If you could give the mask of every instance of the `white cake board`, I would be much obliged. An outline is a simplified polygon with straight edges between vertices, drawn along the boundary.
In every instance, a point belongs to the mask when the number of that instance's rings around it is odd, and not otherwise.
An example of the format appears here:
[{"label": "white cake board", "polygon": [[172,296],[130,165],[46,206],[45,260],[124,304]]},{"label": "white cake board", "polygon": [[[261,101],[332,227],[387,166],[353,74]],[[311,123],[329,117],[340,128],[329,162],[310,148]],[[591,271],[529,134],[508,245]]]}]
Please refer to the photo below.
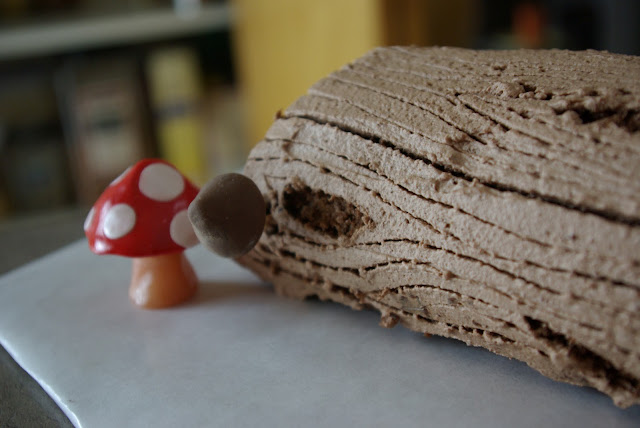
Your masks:
[{"label": "white cake board", "polygon": [[0,341],[17,362],[43,386],[76,426],[95,427],[297,426],[314,427],[391,426],[486,427],[609,427],[640,426],[640,405],[624,411],[615,407],[609,398],[593,390],[551,381],[521,363],[458,342],[435,337],[428,339],[400,327],[389,330],[379,327],[377,313],[353,311],[337,304],[315,301],[302,302],[277,297],[269,286],[259,282],[251,273],[198,247],[187,252],[202,282],[197,299],[184,307],[148,312],[130,305],[127,292],[131,260],[122,257],[91,255],[85,242],[78,242],[0,278]]}]

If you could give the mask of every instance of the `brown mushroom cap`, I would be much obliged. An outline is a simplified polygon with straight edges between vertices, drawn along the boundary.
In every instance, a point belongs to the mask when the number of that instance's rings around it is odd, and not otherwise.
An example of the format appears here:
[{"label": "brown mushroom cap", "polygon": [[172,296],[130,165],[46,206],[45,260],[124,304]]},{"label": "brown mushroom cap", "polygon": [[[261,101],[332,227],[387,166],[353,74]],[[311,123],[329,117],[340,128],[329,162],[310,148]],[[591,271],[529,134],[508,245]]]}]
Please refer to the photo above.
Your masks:
[{"label": "brown mushroom cap", "polygon": [[252,180],[243,175],[235,173],[230,173],[215,177],[204,186],[188,208],[188,215],[196,234],[201,243],[213,252],[224,257],[237,257],[251,250],[261,236],[264,227],[266,214],[266,206],[261,192]]}]

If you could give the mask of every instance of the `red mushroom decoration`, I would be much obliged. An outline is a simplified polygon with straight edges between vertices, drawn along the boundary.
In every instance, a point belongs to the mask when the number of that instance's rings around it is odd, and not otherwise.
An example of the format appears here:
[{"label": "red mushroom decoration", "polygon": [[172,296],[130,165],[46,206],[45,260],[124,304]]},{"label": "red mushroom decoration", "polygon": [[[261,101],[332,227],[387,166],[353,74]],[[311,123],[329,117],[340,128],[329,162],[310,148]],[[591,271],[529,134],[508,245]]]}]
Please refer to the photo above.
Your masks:
[{"label": "red mushroom decoration", "polygon": [[197,279],[193,269],[183,253],[185,249],[198,243],[187,214],[187,209],[199,190],[174,167],[167,162],[157,159],[145,159],[130,167],[112,182],[94,204],[85,221],[84,228],[91,250],[97,254],[112,254],[133,257],[133,266],[129,295],[134,304],[149,309],[174,306],[192,297],[196,293]]}]

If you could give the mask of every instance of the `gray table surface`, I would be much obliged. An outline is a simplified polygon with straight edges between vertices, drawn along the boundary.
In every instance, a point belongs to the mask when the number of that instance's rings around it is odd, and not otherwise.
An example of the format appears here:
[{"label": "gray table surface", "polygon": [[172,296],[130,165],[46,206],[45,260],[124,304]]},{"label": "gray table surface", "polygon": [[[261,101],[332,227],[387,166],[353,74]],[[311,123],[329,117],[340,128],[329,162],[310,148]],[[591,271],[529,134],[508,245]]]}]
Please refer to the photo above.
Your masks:
[{"label": "gray table surface", "polygon": [[[0,222],[0,274],[6,273],[83,237],[82,227],[86,211],[82,209],[71,209],[44,214],[27,216]],[[70,421],[37,382],[22,369],[0,345],[0,427],[8,428],[17,427],[72,427]]]}]

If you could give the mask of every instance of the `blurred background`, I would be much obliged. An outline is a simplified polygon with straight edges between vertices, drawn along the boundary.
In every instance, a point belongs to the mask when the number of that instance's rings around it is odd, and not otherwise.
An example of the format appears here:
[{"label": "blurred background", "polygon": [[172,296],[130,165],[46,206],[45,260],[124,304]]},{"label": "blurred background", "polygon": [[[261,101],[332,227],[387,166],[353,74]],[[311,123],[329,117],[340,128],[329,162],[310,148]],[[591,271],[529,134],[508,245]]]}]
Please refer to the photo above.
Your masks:
[{"label": "blurred background", "polygon": [[[640,2],[632,0],[552,0],[544,1],[506,0],[232,0],[228,1],[200,0],[0,0],[0,237],[22,238],[21,229],[61,229],[50,224],[59,216],[74,216],[73,236],[82,236],[77,224],[108,183],[129,165],[146,156],[160,156],[172,162],[198,185],[217,174],[240,168],[251,147],[261,138],[278,110],[285,108],[318,79],[374,47],[393,44],[444,45],[480,48],[536,48],[601,49],[628,54],[640,54]],[[13,252],[4,252],[1,257],[11,257]]]}]

